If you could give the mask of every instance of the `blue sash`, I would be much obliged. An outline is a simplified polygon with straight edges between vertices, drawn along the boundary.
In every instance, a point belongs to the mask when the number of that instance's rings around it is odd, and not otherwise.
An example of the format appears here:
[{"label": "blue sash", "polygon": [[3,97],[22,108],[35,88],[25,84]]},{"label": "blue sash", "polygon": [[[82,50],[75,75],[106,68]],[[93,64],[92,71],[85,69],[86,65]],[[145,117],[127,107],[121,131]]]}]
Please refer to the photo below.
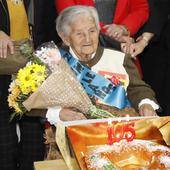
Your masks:
[{"label": "blue sash", "polygon": [[76,75],[77,78],[80,82],[88,94],[93,96],[99,99],[108,105],[116,107],[120,109],[121,109],[127,106],[130,106],[130,104],[126,96],[126,93],[124,87],[121,85],[119,85],[115,86],[111,81],[100,75],[94,72],[88,67],[82,64],[81,63],[81,62],[76,59],[69,53],[63,50],[60,50],[61,56],[65,59],[72,69]]}]

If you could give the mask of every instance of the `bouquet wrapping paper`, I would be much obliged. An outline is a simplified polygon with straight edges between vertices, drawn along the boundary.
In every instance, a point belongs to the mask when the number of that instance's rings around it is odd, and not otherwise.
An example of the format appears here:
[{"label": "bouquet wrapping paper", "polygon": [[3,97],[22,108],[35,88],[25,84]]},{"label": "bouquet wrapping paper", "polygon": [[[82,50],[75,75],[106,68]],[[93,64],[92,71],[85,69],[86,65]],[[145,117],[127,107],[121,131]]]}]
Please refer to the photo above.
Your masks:
[{"label": "bouquet wrapping paper", "polygon": [[[10,93],[8,97],[8,101],[9,105],[14,111],[11,117],[17,116],[21,116],[25,114],[33,116],[33,112],[37,114],[41,112],[36,112],[37,109],[48,109],[49,107],[53,107],[58,106],[77,109],[79,112],[86,113],[93,105],[90,100],[84,89],[77,79],[67,63],[61,56],[58,47],[52,42],[48,42],[43,44],[35,51],[26,43],[28,42],[23,42],[22,49],[18,47],[18,53],[21,53],[25,58],[30,60],[23,69],[19,69],[18,73],[13,77],[14,79],[11,83],[9,90]],[[34,109],[32,113],[31,109]],[[42,112],[42,116],[45,114]]]},{"label": "bouquet wrapping paper", "polygon": [[86,113],[92,105],[92,104],[84,89],[76,78],[73,72],[63,58],[61,58],[59,62],[54,66],[53,71],[49,76],[38,89],[37,91],[30,96],[27,100],[22,103],[29,112],[32,109],[42,109],[55,106],[68,107],[72,107],[77,109],[84,113]]}]

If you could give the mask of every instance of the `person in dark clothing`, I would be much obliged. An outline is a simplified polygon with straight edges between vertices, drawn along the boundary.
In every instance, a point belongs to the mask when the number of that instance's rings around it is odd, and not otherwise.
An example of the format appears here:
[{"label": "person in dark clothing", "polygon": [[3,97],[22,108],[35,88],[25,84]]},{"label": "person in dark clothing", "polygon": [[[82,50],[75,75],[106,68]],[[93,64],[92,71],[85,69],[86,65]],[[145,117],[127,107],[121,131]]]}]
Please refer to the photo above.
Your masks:
[{"label": "person in dark clothing", "polygon": [[57,33],[56,28],[56,24],[55,22],[58,15],[55,7],[55,3],[54,0],[45,0],[46,6],[46,12],[44,16],[44,25],[47,37],[46,35],[46,37],[45,41],[51,41],[51,40],[55,42],[56,44],[60,44],[62,40],[60,38]]},{"label": "person in dark clothing", "polygon": [[170,82],[168,74],[169,74],[169,55],[170,53],[168,45],[170,39],[168,39],[170,35],[168,30],[170,26],[168,16],[170,13],[170,1],[166,0],[149,0],[150,12],[150,16],[148,21],[140,31],[137,38],[135,43],[130,46],[130,51],[128,51],[128,47],[125,45],[123,49],[124,52],[128,52],[133,56],[131,57],[136,57],[140,53],[139,57],[141,65],[143,76],[144,81],[151,85],[151,86],[156,93],[156,94],[158,101],[162,107],[162,111],[160,112],[160,116],[169,115],[170,115],[170,105],[169,90],[169,86]]},{"label": "person in dark clothing", "polygon": [[[14,120],[10,122],[10,112],[7,101],[8,91],[9,85],[11,81],[11,75],[2,75],[1,73],[0,78],[0,142],[0,151],[1,155],[0,164],[0,170],[33,170],[33,162],[36,161],[43,160],[45,148],[43,135],[44,131],[44,125],[40,122],[40,118],[36,117],[32,118],[25,116],[18,120]],[[49,35],[49,31],[52,27],[54,21],[50,20],[46,21],[45,19],[46,7],[50,12],[48,13],[49,19],[51,14],[53,15],[51,8],[54,2],[53,1],[37,0],[34,1],[30,0],[0,0],[0,58],[6,58],[7,53],[15,53],[14,41],[19,41],[23,39],[29,39],[30,37],[29,24],[31,27],[34,45],[36,47],[42,43],[51,40],[53,40],[53,36],[56,37],[56,35],[52,35],[54,32]],[[16,123],[20,124],[19,125],[20,131],[20,140],[18,143],[18,137],[16,131]],[[54,9],[55,12],[55,6]]]},{"label": "person in dark clothing", "polygon": [[168,17],[166,22],[165,22],[164,26],[160,35],[160,39],[157,41],[153,42],[152,41],[141,56],[140,61],[141,59],[141,63],[143,70],[143,76],[144,80],[148,82],[152,87],[155,90],[157,98],[162,108],[162,111],[158,114],[161,116],[170,116],[170,95],[169,97],[170,91],[170,76],[169,78],[170,70],[170,43],[169,45],[170,37],[169,33],[170,27],[170,20]]}]

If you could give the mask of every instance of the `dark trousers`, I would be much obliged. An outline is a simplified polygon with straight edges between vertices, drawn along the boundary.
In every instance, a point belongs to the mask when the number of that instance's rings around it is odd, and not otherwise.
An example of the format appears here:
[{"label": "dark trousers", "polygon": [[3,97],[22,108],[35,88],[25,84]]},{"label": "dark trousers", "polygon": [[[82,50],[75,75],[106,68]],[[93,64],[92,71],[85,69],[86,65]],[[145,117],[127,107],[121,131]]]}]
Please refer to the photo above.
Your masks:
[{"label": "dark trousers", "polygon": [[31,121],[27,120],[26,122],[25,120],[20,123],[21,133],[21,141],[18,145],[18,139],[16,133],[16,128],[15,123],[3,122],[0,116],[0,152],[1,156],[0,161],[0,170],[33,170],[33,162],[43,160],[44,158],[44,153],[45,149],[44,147],[43,130],[42,126],[37,120]]},{"label": "dark trousers", "polygon": [[44,159],[45,149],[43,134],[44,134],[44,130],[43,126],[40,122],[40,119],[37,117],[24,117],[20,120],[19,125],[21,133],[21,139],[19,145],[18,153],[19,157],[19,170],[33,170],[33,162],[38,161],[40,161]]},{"label": "dark trousers", "polygon": [[[10,81],[10,76],[4,76],[0,75],[0,157],[0,170],[33,170],[33,162],[35,161],[39,161],[44,159],[44,150],[45,152],[44,140],[43,136],[44,130],[43,126],[40,122],[40,118],[38,117],[28,117],[24,116],[19,120],[14,120],[10,122],[10,113],[7,102],[8,91],[8,87],[11,80]],[[16,123],[19,123],[21,134],[21,139],[19,143],[18,142],[18,138],[16,132]]]},{"label": "dark trousers", "polygon": [[16,133],[15,123],[9,123],[9,117],[8,115],[9,113],[5,111],[0,111],[0,157],[1,155],[0,162],[0,169],[3,170],[16,170],[17,166],[17,156],[18,147],[17,149],[18,143],[18,139]]},{"label": "dark trousers", "polygon": [[7,102],[8,89],[11,78],[10,76],[6,76],[0,75],[0,157],[1,155],[0,162],[0,169],[3,170],[16,170],[17,164],[17,149],[18,151],[17,145],[18,141],[16,132],[15,123],[9,123],[10,118],[9,113]]}]

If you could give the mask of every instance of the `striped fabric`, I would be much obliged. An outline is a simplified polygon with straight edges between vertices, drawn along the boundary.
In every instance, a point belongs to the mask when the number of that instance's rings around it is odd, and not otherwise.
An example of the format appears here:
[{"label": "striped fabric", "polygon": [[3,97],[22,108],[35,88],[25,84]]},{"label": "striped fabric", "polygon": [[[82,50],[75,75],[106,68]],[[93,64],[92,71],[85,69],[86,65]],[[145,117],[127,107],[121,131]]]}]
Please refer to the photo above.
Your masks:
[{"label": "striped fabric", "polygon": [[113,20],[114,14],[116,8],[116,4],[117,0],[95,0],[95,6],[99,15],[100,22],[103,22],[105,24],[111,24]]}]

